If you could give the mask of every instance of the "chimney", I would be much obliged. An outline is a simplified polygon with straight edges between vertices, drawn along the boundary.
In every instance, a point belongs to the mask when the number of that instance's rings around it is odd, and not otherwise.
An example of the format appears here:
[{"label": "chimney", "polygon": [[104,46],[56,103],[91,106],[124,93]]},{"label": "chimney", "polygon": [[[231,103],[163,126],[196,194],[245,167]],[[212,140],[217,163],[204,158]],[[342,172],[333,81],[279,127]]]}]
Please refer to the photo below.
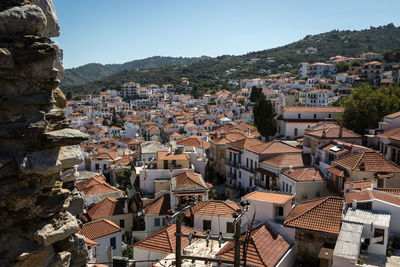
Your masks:
[{"label": "chimney", "polygon": [[290,166],[288,172],[288,173],[292,173],[293,171],[293,166]]},{"label": "chimney", "polygon": [[316,177],[317,171],[315,171],[313,175],[313,181],[316,181]]},{"label": "chimney", "polygon": [[324,129],[322,133],[322,138],[326,138],[326,131]]},{"label": "chimney", "polygon": [[357,200],[353,199],[351,201],[352,205],[352,209],[353,211],[357,209]]}]

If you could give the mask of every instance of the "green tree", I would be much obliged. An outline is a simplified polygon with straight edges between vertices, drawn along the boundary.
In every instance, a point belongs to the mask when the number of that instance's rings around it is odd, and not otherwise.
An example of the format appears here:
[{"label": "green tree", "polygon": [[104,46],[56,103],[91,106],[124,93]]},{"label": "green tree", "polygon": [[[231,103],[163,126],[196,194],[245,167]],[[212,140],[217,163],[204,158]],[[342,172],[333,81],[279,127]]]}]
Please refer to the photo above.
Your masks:
[{"label": "green tree", "polygon": [[344,73],[348,71],[349,69],[349,64],[345,62],[340,62],[336,65],[337,73]]},{"label": "green tree", "polygon": [[400,110],[400,85],[394,85],[377,89],[372,88],[370,85],[362,84],[354,89],[351,97],[345,97],[340,102],[345,109],[343,114],[338,118],[339,122],[349,129],[360,134],[364,134],[369,129],[373,129],[378,127],[378,122],[382,120],[384,116],[396,112]]},{"label": "green tree", "polygon": [[126,249],[122,251],[122,256],[125,257],[130,258],[128,259],[133,259],[133,247],[130,245],[128,243]]},{"label": "green tree", "polygon": [[253,110],[254,122],[257,127],[258,132],[264,137],[268,139],[271,136],[275,135],[277,128],[277,123],[275,119],[274,108],[272,103],[263,96],[258,98],[255,105]]},{"label": "green tree", "polygon": [[250,97],[250,101],[252,102],[256,102],[258,98],[262,95],[262,88],[259,88],[255,86],[253,86],[251,90]]},{"label": "green tree", "polygon": [[109,126],[110,124],[108,120],[106,119],[104,119],[102,123],[103,126]]},{"label": "green tree", "polygon": [[400,62],[400,48],[390,51],[384,53],[383,58],[385,62],[390,62],[388,63],[395,62]]}]

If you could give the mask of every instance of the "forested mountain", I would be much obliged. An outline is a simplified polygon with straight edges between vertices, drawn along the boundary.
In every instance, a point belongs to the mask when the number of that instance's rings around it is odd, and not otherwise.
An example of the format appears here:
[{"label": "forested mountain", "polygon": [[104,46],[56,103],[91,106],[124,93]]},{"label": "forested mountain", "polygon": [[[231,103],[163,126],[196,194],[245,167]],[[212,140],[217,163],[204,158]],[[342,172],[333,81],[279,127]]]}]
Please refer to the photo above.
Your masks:
[{"label": "forested mountain", "polygon": [[169,57],[155,56],[143,59],[135,60],[121,64],[106,64],[106,65],[95,63],[86,64],[86,65],[75,68],[70,69],[66,69],[64,78],[61,85],[72,85],[72,86],[85,84],[122,71],[132,69],[145,69],[158,68],[170,65],[184,65],[194,63],[209,57],[195,57],[191,58],[177,57]]},{"label": "forested mountain", "polygon": [[[284,46],[246,54],[239,56],[226,55],[214,58],[210,58],[186,65],[173,65],[149,69],[134,69],[126,70],[80,86],[67,86],[64,81],[63,91],[73,95],[91,93],[97,93],[102,90],[109,89],[119,89],[121,84],[128,81],[138,82],[143,85],[151,83],[161,84],[165,83],[180,84],[180,77],[187,77],[193,89],[192,94],[198,96],[209,90],[217,90],[221,88],[227,88],[227,80],[234,79],[259,77],[265,74],[269,69],[273,73],[288,71],[294,71],[299,63],[305,61],[309,62],[326,61],[329,57],[337,55],[348,56],[357,56],[364,52],[375,52],[382,53],[400,47],[400,28],[392,24],[358,31],[342,31],[334,30],[330,32],[307,36],[301,40]],[[226,70],[234,69],[229,75]]]}]

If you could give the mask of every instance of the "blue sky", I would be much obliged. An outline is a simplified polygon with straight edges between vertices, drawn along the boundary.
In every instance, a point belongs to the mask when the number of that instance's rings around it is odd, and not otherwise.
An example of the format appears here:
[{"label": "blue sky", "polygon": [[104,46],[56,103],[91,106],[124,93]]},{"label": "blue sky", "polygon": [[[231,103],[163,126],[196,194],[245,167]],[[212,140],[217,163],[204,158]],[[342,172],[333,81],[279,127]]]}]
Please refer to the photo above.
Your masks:
[{"label": "blue sky", "polygon": [[305,1],[231,0],[80,0],[53,0],[61,28],[61,36],[56,39],[64,50],[64,62],[66,69],[90,63],[121,63],[135,59],[139,59],[156,55],[169,56],[217,56],[227,54],[237,55],[279,46],[298,40],[309,34],[315,34],[335,29],[344,30],[356,30],[393,23],[400,26],[400,0],[377,1],[373,0]]}]

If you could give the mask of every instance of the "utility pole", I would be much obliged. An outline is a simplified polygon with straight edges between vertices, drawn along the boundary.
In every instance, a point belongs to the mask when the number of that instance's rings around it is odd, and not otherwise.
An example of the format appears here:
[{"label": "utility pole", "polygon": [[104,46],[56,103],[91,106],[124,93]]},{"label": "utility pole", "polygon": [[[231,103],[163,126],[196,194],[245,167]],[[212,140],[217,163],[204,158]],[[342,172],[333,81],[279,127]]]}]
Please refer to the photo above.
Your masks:
[{"label": "utility pole", "polygon": [[176,222],[176,246],[175,251],[176,249],[176,255],[175,259],[176,263],[176,267],[181,267],[182,262],[181,253],[182,253],[181,248],[181,223],[184,217],[184,212],[180,211],[182,212],[178,214]]},{"label": "utility pole", "polygon": [[232,214],[235,219],[236,223],[234,224],[235,230],[234,241],[235,239],[234,254],[234,267],[240,267],[240,246],[241,228],[241,224],[240,217],[237,221],[238,216],[239,218],[239,213],[236,212]]},{"label": "utility pole", "polygon": [[[185,211],[193,207],[195,203],[190,204],[174,214],[169,218],[169,222],[176,218],[176,227],[175,264],[176,267],[182,267],[182,259],[189,259],[194,262],[196,260],[208,262],[215,262],[219,264],[231,264],[235,267],[240,267],[240,260],[241,232],[241,219],[244,214],[248,209],[249,201],[241,201],[240,203],[241,209],[235,211],[232,215],[234,219],[233,224],[235,228],[234,238],[228,237],[223,237],[221,232],[218,236],[212,236],[209,230],[206,235],[200,235],[195,232],[190,234],[183,234],[181,229],[182,223],[184,216]],[[182,237],[189,238],[189,245],[194,238],[207,240],[207,248],[209,240],[215,240],[220,242],[220,247],[223,242],[228,241],[235,241],[234,250],[234,261],[222,259],[194,256],[182,255],[181,244]]]}]

